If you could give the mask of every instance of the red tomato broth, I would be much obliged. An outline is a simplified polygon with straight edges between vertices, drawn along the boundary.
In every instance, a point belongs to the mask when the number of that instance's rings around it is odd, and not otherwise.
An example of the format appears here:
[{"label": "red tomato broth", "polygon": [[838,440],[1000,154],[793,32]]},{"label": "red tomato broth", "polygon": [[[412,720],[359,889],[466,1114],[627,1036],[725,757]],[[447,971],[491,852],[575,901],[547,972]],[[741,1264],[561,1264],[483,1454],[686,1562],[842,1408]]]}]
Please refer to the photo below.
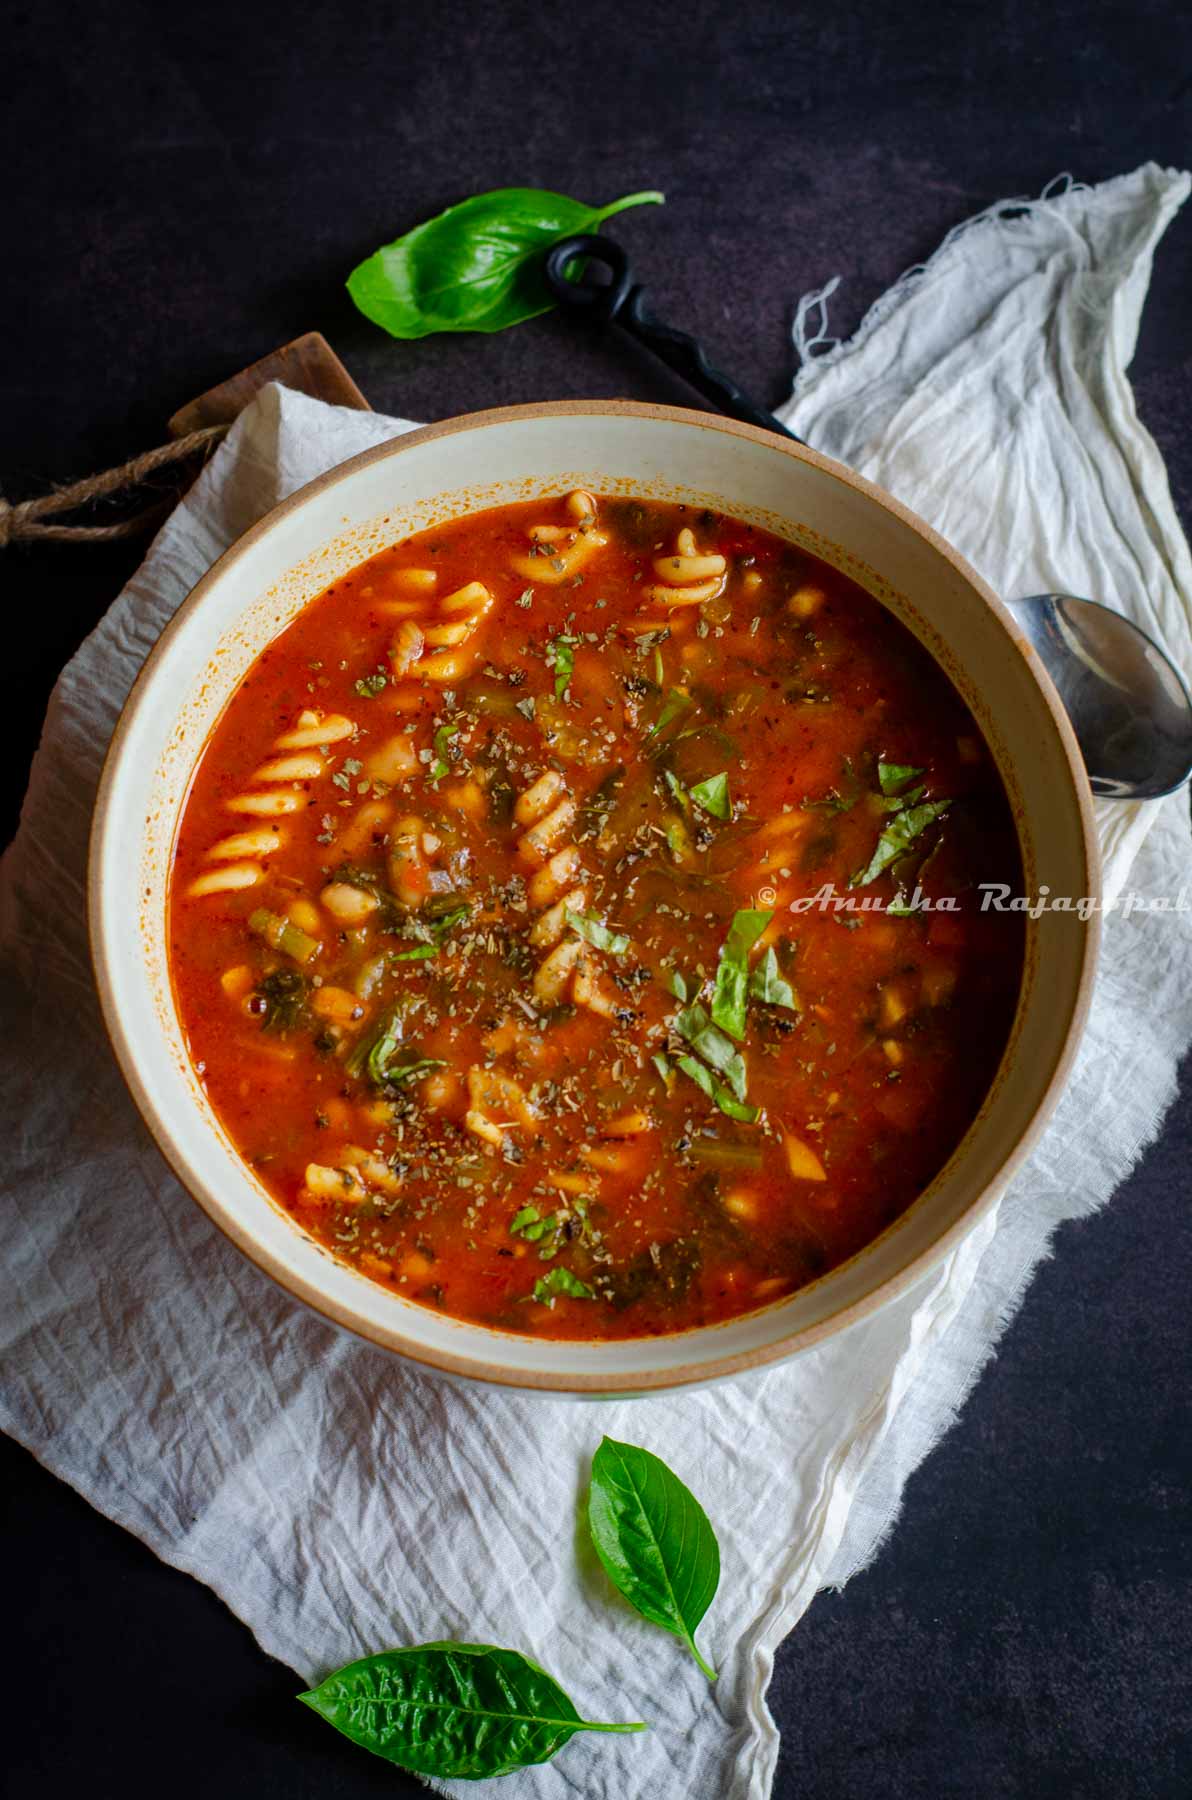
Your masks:
[{"label": "red tomato broth", "polygon": [[[558,500],[493,509],[423,533],[380,553],[329,588],[261,655],[230,701],[199,762],[178,834],[171,897],[171,976],[191,1055],[228,1135],[270,1192],[326,1248],[405,1297],[501,1329],[565,1338],[638,1337],[718,1322],[781,1298],[856,1253],[904,1211],[950,1157],[983,1101],[1009,1035],[1023,968],[1022,918],[979,909],[979,883],[1022,881],[1017,839],[1005,793],[972,717],[937,664],[897,620],[847,577],[781,539],[729,519],[647,502]],[[685,1054],[731,1091],[673,1025],[699,995],[705,1010],[733,913],[753,907],[774,915],[749,960],[755,974],[772,945],[789,1004],[748,1000],[741,1053],[753,1123],[731,1119],[677,1063]],[[530,899],[550,856],[575,846],[577,868],[550,896],[582,889],[581,918],[630,941],[622,952],[593,944],[564,919],[554,939],[528,941],[546,906]],[[546,774],[579,812],[536,854],[510,810]],[[894,817],[936,800],[951,803],[916,834],[899,866],[850,891]],[[694,533],[696,559],[725,558],[702,605],[663,581],[681,530]],[[441,602],[479,580],[492,598],[455,645],[426,641],[408,669],[410,638],[459,621]],[[959,910],[894,916],[883,908],[918,880],[929,897],[954,896]],[[829,882],[882,911],[790,910]],[[263,830],[280,847],[234,864],[213,845]],[[295,751],[276,741],[343,718],[352,736]],[[690,790],[727,773],[729,819],[693,803]],[[242,795],[283,794],[293,810],[272,817],[231,811]],[[276,944],[282,921],[319,946],[304,963]],[[190,892],[229,866],[257,872],[244,887]],[[375,754],[412,767],[389,787],[367,773]],[[878,761],[918,771],[883,795]],[[545,523],[560,534],[531,557],[530,529]],[[442,654],[461,659],[449,680],[426,675]],[[433,571],[433,590],[404,586],[405,570]],[[561,990],[545,999],[551,957],[565,965]],[[396,1014],[391,1050],[363,1059]],[[369,911],[357,924],[329,910],[336,903]],[[677,971],[688,983],[685,1007],[667,989]],[[317,773],[282,778],[294,755]],[[444,1065],[403,1077],[415,1059]]]}]

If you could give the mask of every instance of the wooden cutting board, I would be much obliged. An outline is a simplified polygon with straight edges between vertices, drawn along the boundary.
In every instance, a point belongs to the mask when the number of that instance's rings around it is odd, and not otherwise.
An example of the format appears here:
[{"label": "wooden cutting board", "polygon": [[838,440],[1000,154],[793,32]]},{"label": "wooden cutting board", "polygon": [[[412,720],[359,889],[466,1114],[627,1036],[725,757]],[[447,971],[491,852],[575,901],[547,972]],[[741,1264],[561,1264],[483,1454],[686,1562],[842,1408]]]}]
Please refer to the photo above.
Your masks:
[{"label": "wooden cutting board", "polygon": [[272,380],[314,398],[359,410],[371,410],[368,402],[324,337],[318,332],[305,333],[190,401],[169,419],[169,433],[177,439],[205,426],[231,423],[262,388]]}]

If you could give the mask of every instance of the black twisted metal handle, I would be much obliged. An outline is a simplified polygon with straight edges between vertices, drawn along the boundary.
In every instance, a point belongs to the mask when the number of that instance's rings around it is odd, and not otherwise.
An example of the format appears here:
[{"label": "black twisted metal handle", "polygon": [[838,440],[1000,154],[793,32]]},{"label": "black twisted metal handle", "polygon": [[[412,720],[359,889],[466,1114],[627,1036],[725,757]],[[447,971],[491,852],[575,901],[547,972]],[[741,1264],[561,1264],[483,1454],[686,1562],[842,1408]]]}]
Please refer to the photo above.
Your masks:
[{"label": "black twisted metal handle", "polygon": [[[547,254],[544,269],[546,283],[560,308],[599,327],[615,323],[649,349],[670,368],[728,415],[798,442],[803,442],[773,415],[755,403],[737,383],[712,365],[698,339],[659,320],[645,304],[645,288],[635,281],[624,249],[617,243],[600,235],[584,234],[561,240]],[[607,273],[607,281],[590,279],[599,267]],[[582,275],[575,267],[582,264]]]}]

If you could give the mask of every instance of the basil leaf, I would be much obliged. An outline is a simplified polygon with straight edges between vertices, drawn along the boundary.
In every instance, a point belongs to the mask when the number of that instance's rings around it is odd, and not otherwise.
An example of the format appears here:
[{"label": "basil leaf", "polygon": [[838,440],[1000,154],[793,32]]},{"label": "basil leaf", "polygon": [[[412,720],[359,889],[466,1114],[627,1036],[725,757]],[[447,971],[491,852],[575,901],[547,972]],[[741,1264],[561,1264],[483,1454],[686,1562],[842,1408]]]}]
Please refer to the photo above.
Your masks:
[{"label": "basil leaf", "polygon": [[766,1004],[782,1007],[795,1012],[800,1012],[802,1008],[792,988],[780,974],[775,949],[771,946],[750,977],[748,991],[751,996]]},{"label": "basil leaf", "polygon": [[613,932],[591,913],[577,913],[565,907],[564,916],[566,923],[583,939],[596,948],[617,956],[623,955],[630,948],[630,940],[627,935]]},{"label": "basil leaf", "polygon": [[679,971],[671,969],[664,969],[661,978],[663,984],[672,995],[683,1003],[688,999],[688,988],[686,980]]},{"label": "basil leaf", "polygon": [[428,959],[433,957],[438,953],[435,945],[431,943],[422,943],[407,951],[399,952],[390,952],[391,961],[398,962]]},{"label": "basil leaf", "polygon": [[685,815],[690,814],[690,797],[673,771],[667,769],[663,771],[665,784],[680,810]]},{"label": "basil leaf", "polygon": [[387,685],[388,677],[383,671],[376,671],[356,681],[355,690],[358,695],[365,698],[377,698]]},{"label": "basil leaf", "polygon": [[698,1500],[662,1460],[642,1448],[605,1437],[594,1455],[588,1502],[589,1529],[599,1558],[615,1587],[644,1617],[677,1635],[687,1646],[706,1677],[716,1679],[716,1673],[697,1649],[693,1636],[719,1586],[720,1560],[717,1538]]},{"label": "basil leaf", "polygon": [[515,1650],[483,1645],[438,1642],[384,1652],[347,1664],[298,1698],[354,1743],[410,1771],[430,1777],[472,1779],[500,1775],[550,1759],[577,1731],[634,1732],[647,1728],[639,1723],[600,1723],[582,1719],[566,1694],[539,1665]]},{"label": "basil leaf", "polygon": [[555,675],[554,688],[555,698],[562,698],[568,689],[574,668],[574,639],[563,636],[553,640],[548,647],[546,655],[547,666],[553,670]]},{"label": "basil leaf", "polygon": [[595,1299],[594,1290],[565,1267],[557,1267],[535,1281],[532,1298],[537,1302],[552,1305],[555,1298],[562,1297],[585,1299]]},{"label": "basil leaf", "polygon": [[694,704],[690,695],[677,688],[673,688],[667,691],[663,707],[657,720],[645,737],[647,742],[656,737]]},{"label": "basil leaf", "polygon": [[709,778],[696,784],[689,790],[691,800],[713,816],[722,820],[731,819],[732,809],[728,788],[728,776],[726,772]]},{"label": "basil leaf", "polygon": [[704,1007],[698,1002],[678,1013],[672,1022],[673,1029],[690,1043],[700,1056],[718,1072],[723,1074],[739,1100],[745,1100],[745,1067],[742,1057],[728,1037],[713,1025]]},{"label": "basil leaf", "polygon": [[443,331],[495,332],[550,310],[553,304],[541,270],[546,251],[561,238],[595,231],[606,218],[639,204],[663,203],[663,195],[653,190],[634,194],[597,209],[544,189],[506,188],[475,196],[449,209],[377,251],[353,270],[346,286],[359,311],[396,338],[411,339]]},{"label": "basil leaf", "polygon": [[717,1081],[708,1068],[693,1057],[685,1055],[677,1059],[677,1067],[687,1074],[726,1115],[741,1122],[755,1123],[760,1115],[760,1109],[734,1098],[727,1088]]},{"label": "basil leaf", "polygon": [[921,768],[878,760],[877,770],[880,789],[884,795],[893,795],[915,776],[924,772]]},{"label": "basil leaf", "polygon": [[734,914],[720,956],[711,1010],[714,1022],[738,1040],[744,1039],[746,1030],[746,1002],[749,952],[768,926],[773,916],[773,911],[742,910]]},{"label": "basil leaf", "polygon": [[436,780],[442,779],[450,773],[449,755],[451,744],[459,733],[460,727],[454,724],[445,724],[436,729],[433,736],[433,745],[436,759],[429,771],[430,779]]},{"label": "basil leaf", "polygon": [[876,850],[867,867],[852,876],[849,883],[850,888],[866,885],[873,880],[901,855],[907,846],[923,830],[950,807],[952,801],[946,800],[911,807],[895,815],[880,836]]}]

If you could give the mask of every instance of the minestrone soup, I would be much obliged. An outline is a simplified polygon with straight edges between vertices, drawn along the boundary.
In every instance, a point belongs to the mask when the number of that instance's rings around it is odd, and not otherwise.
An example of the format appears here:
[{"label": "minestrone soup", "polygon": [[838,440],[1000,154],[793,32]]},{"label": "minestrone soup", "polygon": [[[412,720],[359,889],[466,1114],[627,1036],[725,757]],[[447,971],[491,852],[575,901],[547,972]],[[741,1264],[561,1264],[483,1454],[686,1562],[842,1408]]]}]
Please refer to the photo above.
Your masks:
[{"label": "minestrone soup", "polygon": [[171,891],[171,956],[176,999],[194,1063],[223,1125],[248,1165],[304,1230],[364,1275],[412,1301],[503,1330],[565,1338],[626,1338],[711,1324],[779,1300],[861,1249],[904,1211],[947,1161],[983,1101],[1010,1032],[1022,970],[1022,920],[980,908],[980,883],[1022,879],[1011,811],[983,739],[947,677],[909,632],[855,583],[797,547],[730,518],[667,504],[575,494],[464,517],[388,548],[327,589],[260,657],[227,706],[199,764],[178,835]]}]

